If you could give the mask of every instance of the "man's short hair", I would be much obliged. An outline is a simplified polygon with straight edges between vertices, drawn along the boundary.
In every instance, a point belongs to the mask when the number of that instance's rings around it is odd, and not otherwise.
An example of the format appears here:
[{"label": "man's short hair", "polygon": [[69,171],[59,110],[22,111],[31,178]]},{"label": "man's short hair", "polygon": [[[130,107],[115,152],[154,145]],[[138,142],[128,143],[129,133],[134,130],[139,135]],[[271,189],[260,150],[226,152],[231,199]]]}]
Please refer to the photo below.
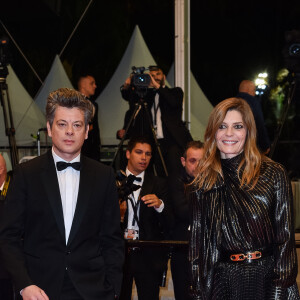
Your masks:
[{"label": "man's short hair", "polygon": [[198,149],[202,149],[204,147],[204,143],[198,140],[199,141],[192,141],[188,142],[186,146],[184,151],[183,156],[186,160],[187,157],[187,150],[190,148]]},{"label": "man's short hair", "polygon": [[82,80],[83,79],[89,77],[93,77],[94,79],[94,77],[91,73],[87,72],[86,73],[82,73],[79,77],[76,78],[78,78],[77,81],[77,86],[78,90],[80,88],[80,84]]},{"label": "man's short hair", "polygon": [[145,144],[149,144],[151,148],[152,151],[152,144],[149,139],[148,137],[144,136],[137,136],[139,137],[134,137],[130,139],[127,146],[127,149],[130,153],[133,150],[137,143]]},{"label": "man's short hair", "polygon": [[158,70],[162,71],[163,75],[164,73],[163,69],[159,66],[154,65],[150,65],[152,66],[149,66],[149,71],[158,71]]},{"label": "man's short hair", "polygon": [[94,114],[95,110],[93,104],[89,101],[79,92],[73,89],[65,88],[61,88],[57,90],[50,93],[47,99],[46,110],[46,119],[49,123],[51,128],[52,126],[55,115],[56,110],[59,106],[69,108],[78,108],[84,112],[85,127],[89,124]]}]

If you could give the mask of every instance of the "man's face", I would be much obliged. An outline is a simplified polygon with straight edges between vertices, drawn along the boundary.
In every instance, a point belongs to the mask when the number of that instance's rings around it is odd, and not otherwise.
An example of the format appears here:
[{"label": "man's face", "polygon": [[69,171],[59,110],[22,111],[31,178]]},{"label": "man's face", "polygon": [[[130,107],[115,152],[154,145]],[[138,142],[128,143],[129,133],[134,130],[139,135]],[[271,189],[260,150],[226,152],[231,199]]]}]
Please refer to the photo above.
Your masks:
[{"label": "man's face", "polygon": [[68,108],[59,106],[56,110],[54,120],[51,129],[48,121],[47,124],[48,134],[52,139],[54,152],[63,159],[67,161],[70,161],[76,157],[80,152],[84,141],[88,136],[88,125],[85,129],[84,112],[77,108]]},{"label": "man's face", "polygon": [[129,149],[126,152],[126,156],[128,160],[128,166],[127,164],[128,169],[132,174],[137,175],[138,175],[147,169],[148,165],[149,165],[152,154],[152,150],[150,145],[146,143],[137,143],[130,153]]},{"label": "man's face", "polygon": [[88,76],[81,79],[81,85],[80,92],[86,96],[86,97],[90,97],[94,95],[95,93],[95,89],[97,88],[96,83],[94,77],[90,76]]},{"label": "man's face", "polygon": [[150,73],[154,80],[162,86],[166,85],[165,84],[165,76],[161,70],[159,69],[155,71],[150,71]]},{"label": "man's face", "polygon": [[189,176],[194,177],[195,177],[195,175],[196,169],[200,160],[201,159],[202,159],[204,153],[204,149],[202,147],[201,149],[197,148],[188,148],[187,151],[186,159],[183,157],[181,157],[181,162],[186,171]]}]

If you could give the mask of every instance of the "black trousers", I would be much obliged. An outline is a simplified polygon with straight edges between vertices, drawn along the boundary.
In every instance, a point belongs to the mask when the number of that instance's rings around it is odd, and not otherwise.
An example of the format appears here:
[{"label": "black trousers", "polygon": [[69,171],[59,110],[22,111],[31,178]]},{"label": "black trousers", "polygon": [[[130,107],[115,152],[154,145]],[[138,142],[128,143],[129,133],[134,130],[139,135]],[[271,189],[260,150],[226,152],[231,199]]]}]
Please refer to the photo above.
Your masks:
[{"label": "black trousers", "polygon": [[9,279],[0,279],[0,299],[7,300],[13,300],[14,298],[14,294],[13,290],[12,281]]},{"label": "black trousers", "polygon": [[133,279],[135,280],[136,287],[139,300],[159,300],[159,294],[160,284],[162,279],[161,262],[157,266],[156,264],[157,260],[152,258],[149,252],[141,250],[130,251],[126,256],[125,262],[123,270],[123,279],[120,297],[120,300],[131,300]]},{"label": "black trousers", "polygon": [[84,298],[80,296],[80,295],[75,288],[69,276],[67,271],[66,270],[65,274],[60,300],[84,300]]},{"label": "black trousers", "polygon": [[182,249],[178,248],[180,249],[176,249],[172,252],[171,263],[171,270],[174,289],[174,293],[175,297],[176,300],[192,300],[192,297],[189,296],[189,277],[188,266],[189,268],[188,259],[188,249]]}]

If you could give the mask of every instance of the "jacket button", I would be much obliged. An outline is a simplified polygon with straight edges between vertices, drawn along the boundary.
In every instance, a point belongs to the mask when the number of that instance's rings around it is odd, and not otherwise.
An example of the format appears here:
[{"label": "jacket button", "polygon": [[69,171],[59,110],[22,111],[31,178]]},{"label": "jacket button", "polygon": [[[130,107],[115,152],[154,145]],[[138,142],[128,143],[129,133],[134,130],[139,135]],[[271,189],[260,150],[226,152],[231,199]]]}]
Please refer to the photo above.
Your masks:
[{"label": "jacket button", "polygon": [[67,250],[66,253],[68,255],[72,252],[69,250]]}]

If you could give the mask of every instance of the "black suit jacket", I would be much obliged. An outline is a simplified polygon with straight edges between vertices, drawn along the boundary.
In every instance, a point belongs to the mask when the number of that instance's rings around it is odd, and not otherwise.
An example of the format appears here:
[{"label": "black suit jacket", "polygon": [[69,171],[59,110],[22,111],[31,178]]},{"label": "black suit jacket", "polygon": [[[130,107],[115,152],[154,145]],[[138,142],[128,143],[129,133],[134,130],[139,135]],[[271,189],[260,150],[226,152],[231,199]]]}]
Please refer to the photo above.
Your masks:
[{"label": "black suit jacket", "polygon": [[172,209],[174,216],[175,222],[174,227],[172,230],[172,239],[182,241],[187,241],[189,238],[189,233],[188,229],[191,223],[190,203],[189,199],[189,195],[193,187],[189,184],[192,182],[193,178],[188,175],[182,166],[181,172],[177,173],[170,174],[168,177],[168,183],[170,202],[172,205]]},{"label": "black suit jacket", "polygon": [[[161,111],[161,116],[163,125],[164,137],[175,142],[179,146],[184,149],[187,143],[192,140],[190,133],[183,122],[182,119],[183,92],[181,88],[177,87],[176,88],[160,87],[158,90],[148,89],[147,93],[145,96],[144,100],[147,104],[151,125],[152,121],[151,108],[153,104],[156,91],[159,95],[159,103]],[[152,138],[151,128],[149,124],[149,119],[143,107],[128,131],[128,138],[138,135],[147,135]],[[130,88],[128,89],[122,89],[122,97],[129,102],[129,109],[126,113],[123,128],[126,128],[136,106],[135,105],[139,99],[135,91]]]},{"label": "black suit jacket", "polygon": [[257,144],[259,148],[262,152],[264,152],[269,148],[270,148],[271,144],[265,124],[262,108],[259,99],[247,93],[241,92],[239,93],[238,93],[236,97],[244,99],[249,105],[250,106],[255,120],[257,132]]},{"label": "black suit jacket", "polygon": [[[151,173],[145,172],[144,180],[140,194],[140,197],[150,194],[154,194],[164,202],[164,209],[160,214],[152,207],[147,207],[142,200],[140,204],[139,223],[139,239],[143,241],[151,241],[169,239],[170,228],[173,228],[174,220],[168,200],[168,187],[164,178],[156,177]],[[167,260],[168,249],[166,248],[156,246],[152,247],[147,247],[142,249],[144,255],[140,258],[144,261],[135,261],[133,267],[135,270],[144,271],[145,265],[149,268],[154,269],[159,272],[161,272],[165,269]],[[127,226],[128,216],[126,211],[124,221],[125,227]]]},{"label": "black suit jacket", "polygon": [[51,151],[46,154],[21,165],[16,168],[12,185],[8,194],[4,217],[1,221],[0,228],[0,247],[6,266],[14,281],[16,289],[20,290],[29,285],[34,284],[45,290],[50,299],[54,300],[58,299],[66,269],[74,285],[83,298],[88,300],[113,299],[114,295],[119,293],[122,276],[122,267],[124,252],[124,244],[119,225],[120,216],[113,170],[88,158],[81,156],[82,165],[77,203],[72,226],[67,245],[65,241],[65,233],[62,206],[56,171]]}]

